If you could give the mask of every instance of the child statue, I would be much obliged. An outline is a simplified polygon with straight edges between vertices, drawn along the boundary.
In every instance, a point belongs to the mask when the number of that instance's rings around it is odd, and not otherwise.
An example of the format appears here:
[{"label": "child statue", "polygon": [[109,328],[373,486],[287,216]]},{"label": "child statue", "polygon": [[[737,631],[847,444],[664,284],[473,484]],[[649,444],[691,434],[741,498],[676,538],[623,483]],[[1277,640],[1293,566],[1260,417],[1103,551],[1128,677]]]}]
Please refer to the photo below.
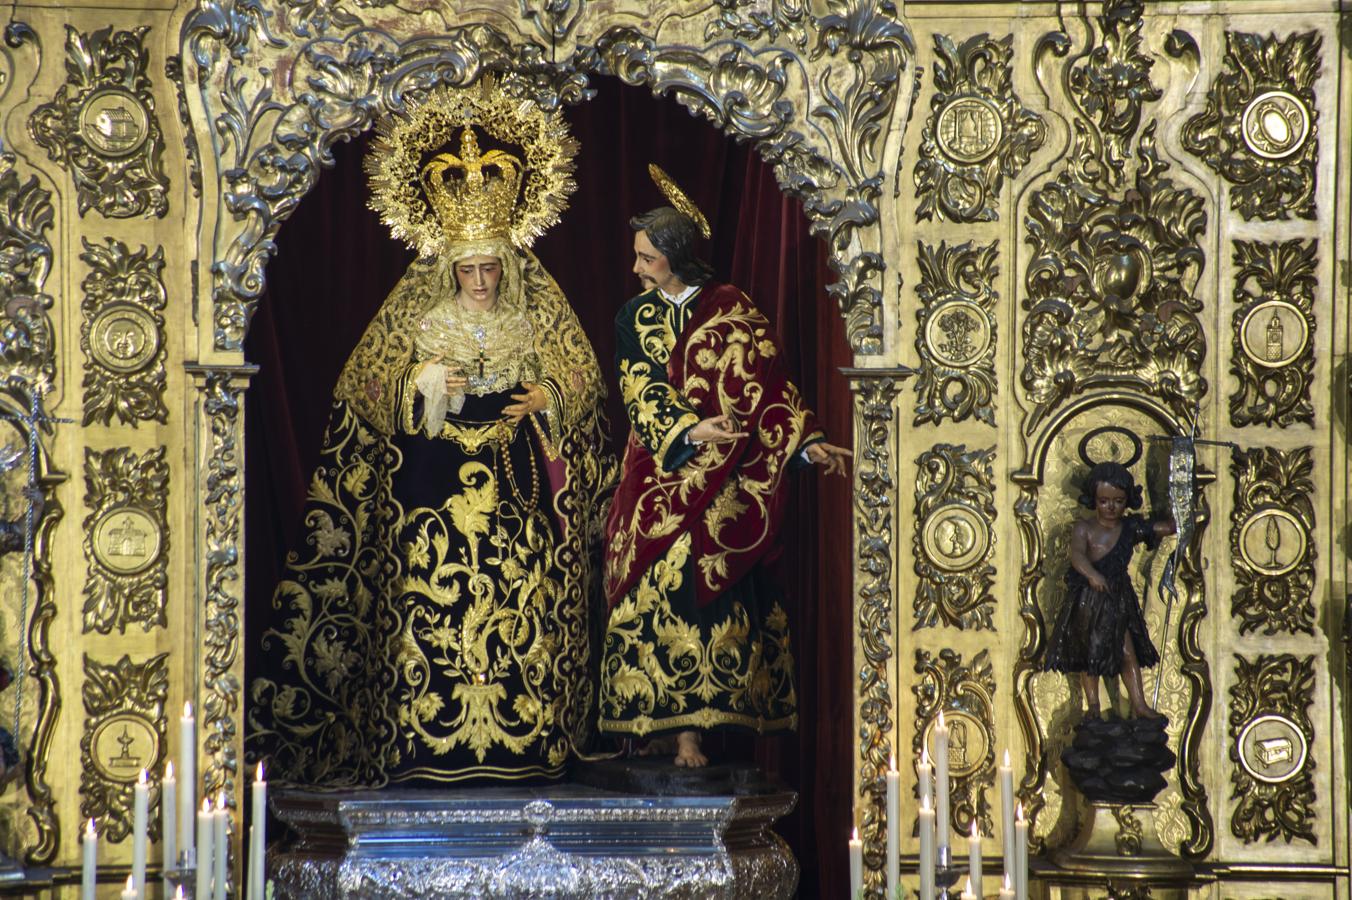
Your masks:
[{"label": "child statue", "polygon": [[1151,521],[1127,511],[1142,507],[1142,492],[1127,467],[1110,461],[1094,465],[1085,481],[1079,502],[1095,514],[1074,524],[1070,545],[1070,566],[1066,575],[1066,596],[1052,634],[1045,666],[1047,670],[1079,674],[1087,703],[1086,719],[1099,718],[1098,678],[1122,677],[1135,718],[1162,718],[1145,700],[1140,667],[1157,665],[1160,656],[1151,641],[1129,571],[1136,543],[1144,543],[1152,550],[1162,537],[1176,533],[1173,520]]}]

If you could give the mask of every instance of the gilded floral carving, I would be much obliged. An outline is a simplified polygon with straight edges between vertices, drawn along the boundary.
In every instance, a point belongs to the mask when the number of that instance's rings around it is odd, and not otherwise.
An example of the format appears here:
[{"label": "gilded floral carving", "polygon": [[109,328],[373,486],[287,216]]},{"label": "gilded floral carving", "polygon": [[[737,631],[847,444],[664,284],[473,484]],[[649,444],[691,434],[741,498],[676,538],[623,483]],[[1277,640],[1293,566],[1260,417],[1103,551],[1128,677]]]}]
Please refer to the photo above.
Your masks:
[{"label": "gilded floral carving", "polygon": [[139,455],[127,447],[102,451],[85,448],[85,505],[90,511],[82,522],[86,573],[81,631],[108,634],[115,630],[125,632],[130,625],[140,625],[144,631],[167,625],[166,613],[169,533],[166,527],[169,471],[165,448],[160,447]]},{"label": "gilded floral carving", "polygon": [[1293,34],[1283,40],[1276,36],[1226,31],[1225,70],[1217,77],[1208,94],[1206,110],[1188,121],[1182,135],[1183,146],[1230,183],[1230,206],[1246,219],[1316,218],[1316,168],[1318,160],[1318,117],[1314,86],[1320,74],[1322,38],[1316,30]]},{"label": "gilded floral carving", "polygon": [[108,425],[115,417],[120,423],[136,425],[139,421],[167,422],[168,412],[164,402],[166,350],[163,333],[167,294],[162,278],[164,255],[161,247],[152,254],[144,246],[134,253],[120,241],[110,237],[102,244],[92,244],[85,238],[81,258],[91,270],[81,284],[83,292],[80,344],[87,363],[83,381],[83,424],[98,423]]},{"label": "gilded floral carving", "polygon": [[1236,588],[1231,601],[1231,614],[1240,621],[1240,634],[1260,631],[1267,636],[1282,633],[1315,634],[1314,582],[1315,577],[1313,457],[1310,446],[1286,451],[1273,448],[1235,449],[1232,454],[1231,470],[1235,486],[1234,504],[1231,516],[1230,545]]},{"label": "gilded floral carving", "polygon": [[996,448],[969,450],[963,445],[938,444],[917,459],[914,548],[915,570],[919,580],[914,601],[914,629],[946,626],[977,630],[993,630],[995,567],[991,564],[995,542],[994,463]]},{"label": "gilded floral carving", "polygon": [[26,390],[50,388],[55,376],[55,347],[49,311],[53,298],[42,290],[53,265],[53,253],[48,234],[53,225],[54,215],[50,192],[41,187],[36,177],[21,180],[16,167],[16,157],[10,153],[0,153],[0,302],[4,315],[4,327],[0,331],[0,376],[6,385],[21,386]]},{"label": "gilded floral carving", "polygon": [[994,698],[996,686],[988,650],[980,651],[965,665],[962,656],[949,648],[942,648],[936,658],[927,650],[916,650],[914,671],[919,677],[913,689],[916,699],[916,720],[911,753],[918,758],[923,746],[934,759],[933,728],[941,711],[949,731],[949,765],[951,784],[950,827],[959,834],[970,834],[974,822],[983,835],[994,834],[987,789],[993,784],[995,772]]},{"label": "gilded floral carving", "polygon": [[66,29],[66,82],[59,87],[53,101],[39,107],[29,120],[29,131],[35,142],[46,150],[50,158],[67,169],[75,180],[78,212],[83,215],[92,208],[108,218],[162,217],[166,214],[168,180],[162,165],[163,140],[156,117],[151,83],[147,73],[149,55],[143,44],[149,25],[122,32],[107,27],[85,35],[68,25]]},{"label": "gilded floral carving", "polygon": [[1317,845],[1314,827],[1317,801],[1314,782],[1315,761],[1311,752],[1315,736],[1309,712],[1314,700],[1316,673],[1315,657],[1289,654],[1260,654],[1252,660],[1235,654],[1235,683],[1230,687],[1229,731],[1232,794],[1231,831],[1246,844],[1282,839],[1288,844],[1297,839]]},{"label": "gilded floral carving", "polygon": [[1315,424],[1311,390],[1314,377],[1315,300],[1318,241],[1295,239],[1271,243],[1234,240],[1233,351],[1230,372],[1239,380],[1238,388],[1229,398],[1230,422],[1237,426],[1259,424],[1286,427],[1295,423]]},{"label": "gilded floral carving", "polygon": [[126,841],[133,832],[133,790],[142,769],[149,773],[150,816],[147,823],[149,840],[159,840],[161,816],[154,812],[160,801],[159,777],[167,752],[165,708],[169,689],[169,654],[163,653],[137,664],[126,654],[114,663],[100,663],[86,654],[83,660],[85,678],[82,693],[85,716],[81,741],[80,818],[97,820],[100,840],[116,843]]},{"label": "gilded floral carving", "polygon": [[953,247],[942,241],[937,248],[920,241],[918,257],[921,279],[916,289],[919,300],[916,348],[922,360],[915,388],[918,399],[914,424],[939,424],[945,420],[960,421],[972,417],[993,426],[995,422],[994,398],[997,388],[995,369],[997,326],[993,310],[999,297],[994,285],[998,274],[998,241],[982,247],[969,242]]},{"label": "gilded floral carving", "polygon": [[917,221],[935,218],[960,222],[996,221],[999,217],[996,205],[1005,177],[1016,177],[1045,139],[1045,124],[1039,116],[1024,107],[1012,88],[1012,34],[997,40],[981,33],[957,45],[947,35],[935,34],[935,88],[914,173]]}]

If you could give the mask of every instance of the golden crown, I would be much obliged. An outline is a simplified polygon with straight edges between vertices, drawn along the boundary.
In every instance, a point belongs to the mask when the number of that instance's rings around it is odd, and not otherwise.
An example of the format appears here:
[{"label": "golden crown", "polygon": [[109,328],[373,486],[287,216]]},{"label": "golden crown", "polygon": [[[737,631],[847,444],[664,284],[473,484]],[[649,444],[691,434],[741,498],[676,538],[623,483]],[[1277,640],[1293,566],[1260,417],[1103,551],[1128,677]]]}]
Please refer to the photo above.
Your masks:
[{"label": "golden crown", "polygon": [[[548,112],[486,76],[469,88],[439,87],[381,122],[365,162],[371,185],[371,204],[399,240],[404,240],[424,257],[434,256],[463,241],[504,237],[523,250],[557,220],[576,186],[572,175],[577,146],[559,112]],[[476,129],[498,143],[521,149],[519,156],[498,149],[481,154]],[[460,150],[457,156],[444,148],[460,130]]]},{"label": "golden crown", "polygon": [[[497,149],[481,155],[473,127],[467,126],[461,132],[459,157],[448,152],[436,155],[423,169],[420,178],[424,190],[440,223],[445,239],[451,243],[510,237],[513,213],[522,178],[521,160],[506,152]],[[463,178],[447,178],[447,171],[463,172]],[[496,176],[486,173],[487,168],[496,170]]]}]

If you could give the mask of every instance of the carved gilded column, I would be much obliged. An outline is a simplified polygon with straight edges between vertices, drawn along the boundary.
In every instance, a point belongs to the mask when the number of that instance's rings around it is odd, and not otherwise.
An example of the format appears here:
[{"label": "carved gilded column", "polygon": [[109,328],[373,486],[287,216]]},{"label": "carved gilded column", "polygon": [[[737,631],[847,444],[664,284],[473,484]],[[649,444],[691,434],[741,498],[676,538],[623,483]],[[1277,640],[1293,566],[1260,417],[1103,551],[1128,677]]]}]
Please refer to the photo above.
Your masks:
[{"label": "carved gilded column", "polygon": [[187,365],[196,391],[191,449],[198,507],[194,510],[196,559],[195,598],[198,669],[194,705],[197,711],[199,768],[204,795],[214,798],[223,792],[231,809],[235,874],[242,859],[240,842],[242,785],[244,676],[243,641],[243,528],[244,516],[243,395],[257,366],[239,365]]}]

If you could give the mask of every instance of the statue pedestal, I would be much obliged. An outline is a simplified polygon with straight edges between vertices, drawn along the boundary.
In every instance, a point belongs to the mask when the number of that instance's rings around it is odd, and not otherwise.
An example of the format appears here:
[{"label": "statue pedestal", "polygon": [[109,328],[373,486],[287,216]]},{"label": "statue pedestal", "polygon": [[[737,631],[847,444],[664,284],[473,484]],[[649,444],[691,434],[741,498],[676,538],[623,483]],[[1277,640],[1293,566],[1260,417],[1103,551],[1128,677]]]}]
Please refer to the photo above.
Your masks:
[{"label": "statue pedestal", "polygon": [[1105,890],[1117,897],[1149,897],[1153,900],[1183,900],[1194,877],[1193,866],[1166,850],[1160,842],[1153,825],[1154,804],[1132,804],[1095,802],[1074,841],[1050,855],[1056,869],[1043,869],[1038,878],[1048,887],[1048,897],[1057,900],[1086,900],[1090,897],[1102,897]]},{"label": "statue pedestal", "polygon": [[446,790],[393,790],[338,793],[278,792],[271,800],[272,811],[296,834],[294,842],[269,852],[268,870],[280,898],[319,900],[326,898],[560,898],[613,897],[790,898],[796,889],[800,867],[783,841],[770,827],[793,808],[797,794],[781,789],[771,793],[715,796],[634,795],[569,784],[531,788],[493,787]]}]

